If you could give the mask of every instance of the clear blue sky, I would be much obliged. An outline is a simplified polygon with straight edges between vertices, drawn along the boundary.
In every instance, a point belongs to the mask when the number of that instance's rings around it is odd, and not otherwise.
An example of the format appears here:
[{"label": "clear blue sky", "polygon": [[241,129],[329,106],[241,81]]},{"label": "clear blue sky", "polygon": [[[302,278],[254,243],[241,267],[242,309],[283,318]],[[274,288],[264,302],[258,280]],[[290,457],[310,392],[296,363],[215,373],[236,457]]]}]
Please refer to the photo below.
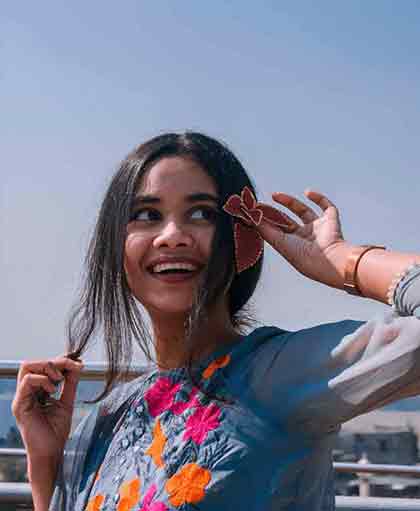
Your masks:
[{"label": "clear blue sky", "polygon": [[[164,130],[198,129],[225,140],[240,157],[255,180],[262,198],[277,190],[300,195],[307,186],[324,191],[341,209],[345,237],[355,243],[382,243],[395,249],[419,251],[420,99],[419,85],[420,3],[415,0],[329,1],[178,1],[139,1],[107,2],[75,0],[71,2],[8,2],[2,6],[0,40],[0,118],[1,170],[0,193],[0,302],[2,333],[0,358],[26,358],[59,354],[64,348],[64,322],[77,287],[85,249],[105,187],[116,165],[134,145]],[[349,317],[367,319],[385,307],[313,283],[296,274],[280,257],[269,252],[265,274],[255,301],[256,315],[264,322],[294,329],[320,322]],[[90,354],[91,359],[100,358],[99,347]]]}]

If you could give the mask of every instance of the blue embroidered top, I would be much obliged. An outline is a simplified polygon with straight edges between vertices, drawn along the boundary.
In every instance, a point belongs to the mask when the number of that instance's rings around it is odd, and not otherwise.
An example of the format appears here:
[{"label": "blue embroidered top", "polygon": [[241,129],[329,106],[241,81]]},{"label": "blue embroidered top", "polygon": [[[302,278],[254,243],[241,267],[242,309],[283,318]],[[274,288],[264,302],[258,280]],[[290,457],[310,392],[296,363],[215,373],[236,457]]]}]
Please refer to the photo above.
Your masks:
[{"label": "blue embroidered top", "polygon": [[341,423],[357,415],[413,393],[413,385],[420,380],[420,322],[414,317],[403,317],[393,311],[381,317],[364,323],[347,320],[289,333],[276,327],[259,327],[229,348],[215,354],[196,369],[200,379],[200,389],[193,384],[184,369],[161,371],[152,365],[141,377],[116,389],[80,425],[67,444],[65,456],[50,510],[127,511],[204,510],[279,511],[334,510],[333,476],[331,458],[332,447]]}]

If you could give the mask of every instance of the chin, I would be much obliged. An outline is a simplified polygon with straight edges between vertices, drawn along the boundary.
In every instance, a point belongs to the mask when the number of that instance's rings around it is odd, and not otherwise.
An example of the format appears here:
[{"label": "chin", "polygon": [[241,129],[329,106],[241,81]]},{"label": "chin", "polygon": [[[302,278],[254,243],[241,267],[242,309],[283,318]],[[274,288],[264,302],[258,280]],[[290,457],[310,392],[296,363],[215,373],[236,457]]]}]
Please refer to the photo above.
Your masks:
[{"label": "chin", "polygon": [[142,303],[143,307],[147,310],[150,315],[161,315],[170,317],[175,316],[180,316],[185,317],[189,315],[191,311],[192,303],[191,296],[187,299],[183,300],[172,300],[167,297],[167,299],[160,297],[160,299],[152,301],[146,303]]}]

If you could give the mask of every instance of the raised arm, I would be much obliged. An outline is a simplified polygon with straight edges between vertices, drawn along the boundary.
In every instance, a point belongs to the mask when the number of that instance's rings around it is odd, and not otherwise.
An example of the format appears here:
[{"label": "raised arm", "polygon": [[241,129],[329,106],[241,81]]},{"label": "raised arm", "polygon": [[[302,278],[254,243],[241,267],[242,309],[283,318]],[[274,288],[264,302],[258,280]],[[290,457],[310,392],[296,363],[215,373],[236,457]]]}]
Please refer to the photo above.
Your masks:
[{"label": "raised arm", "polygon": [[285,230],[266,221],[262,222],[259,228],[260,233],[295,269],[309,278],[339,289],[345,289],[346,273],[352,260],[357,262],[354,274],[354,283],[362,296],[387,303],[387,295],[397,277],[413,264],[420,264],[420,255],[379,249],[368,250],[359,259],[357,255],[358,247],[344,240],[341,228],[338,209],[328,198],[318,192],[307,190],[304,194],[321,209],[319,213],[295,197],[282,193],[273,194],[274,201],[283,206],[299,218],[299,222],[288,216],[289,224]]}]

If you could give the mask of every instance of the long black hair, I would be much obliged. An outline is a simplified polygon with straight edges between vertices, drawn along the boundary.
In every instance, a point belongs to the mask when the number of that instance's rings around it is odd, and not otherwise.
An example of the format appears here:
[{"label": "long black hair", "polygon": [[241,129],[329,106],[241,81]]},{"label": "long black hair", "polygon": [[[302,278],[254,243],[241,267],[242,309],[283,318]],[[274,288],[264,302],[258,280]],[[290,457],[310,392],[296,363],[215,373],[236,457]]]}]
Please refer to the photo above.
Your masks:
[{"label": "long black hair", "polygon": [[[218,193],[220,210],[230,195],[239,194],[246,185],[255,193],[254,187],[242,164],[224,144],[206,135],[194,131],[180,134],[172,133],[160,135],[140,145],[124,159],[111,181],[102,204],[86,258],[86,271],[79,302],[72,311],[68,324],[68,347],[72,357],[79,357],[86,349],[91,339],[96,335],[103,335],[108,364],[104,390],[95,400],[101,399],[107,395],[118,380],[126,374],[132,358],[133,341],[137,342],[147,359],[151,359],[150,348],[151,344],[150,333],[144,321],[143,312],[134,298],[128,285],[124,269],[124,250],[127,224],[130,220],[134,198],[140,182],[146,171],[161,158],[177,156],[191,158],[213,179]],[[209,259],[192,306],[186,331],[186,343],[191,341],[197,331],[206,320],[206,312],[225,291],[229,286],[228,295],[229,313],[233,325],[239,332],[246,321],[246,315],[241,316],[241,312],[254,292],[261,274],[263,257],[251,268],[237,274],[235,270],[232,217],[222,212],[218,216]],[[189,352],[193,354],[194,346],[189,345]]]}]

